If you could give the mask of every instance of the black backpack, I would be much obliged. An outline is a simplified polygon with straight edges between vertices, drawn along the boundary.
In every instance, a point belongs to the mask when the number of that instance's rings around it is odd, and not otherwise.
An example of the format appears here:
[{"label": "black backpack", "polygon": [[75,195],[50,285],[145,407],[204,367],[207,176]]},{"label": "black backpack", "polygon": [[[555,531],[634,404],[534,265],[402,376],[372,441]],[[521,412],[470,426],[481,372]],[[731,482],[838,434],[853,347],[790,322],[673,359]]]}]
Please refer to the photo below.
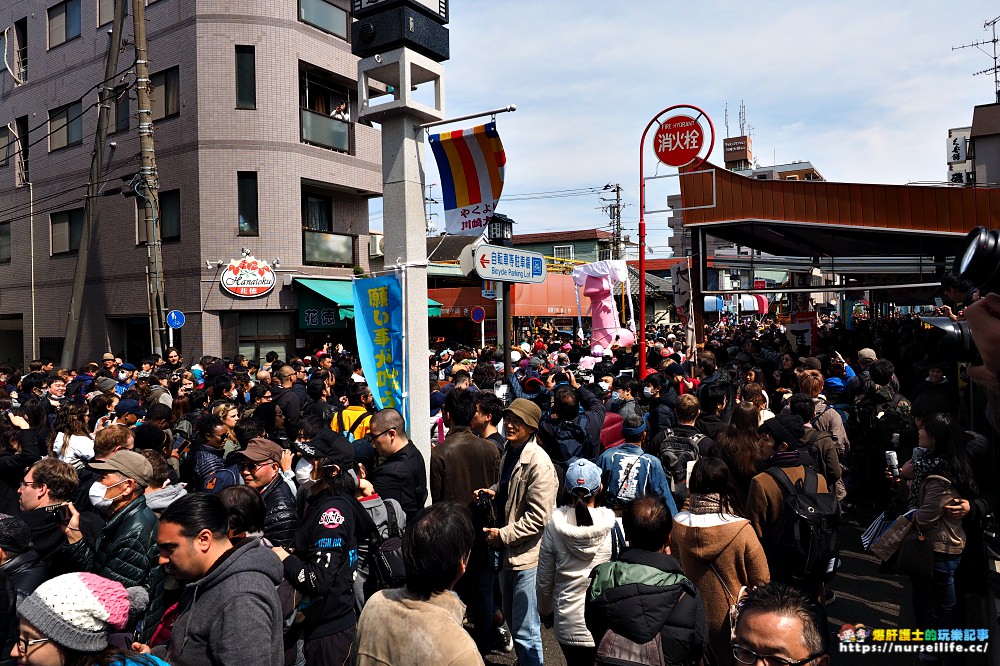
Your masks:
[{"label": "black backpack", "polygon": [[589,419],[586,413],[581,413],[572,421],[560,420],[555,422],[550,436],[545,438],[550,440],[547,452],[554,463],[565,465],[577,458],[593,459],[596,455],[596,448],[590,438],[587,428]]},{"label": "black backpack", "polygon": [[795,579],[810,582],[820,582],[832,579],[839,560],[839,530],[841,515],[840,504],[832,492],[818,493],[818,472],[808,467],[803,467],[805,478],[793,485],[790,479],[782,469],[773,467],[765,471],[775,480],[784,493],[784,514],[776,539],[772,541],[775,556],[780,559],[782,571]]},{"label": "black backpack", "polygon": [[687,497],[687,462],[697,462],[700,456],[699,442],[707,436],[699,432],[690,436],[679,435],[671,429],[666,429],[663,434],[663,438],[659,446],[658,456],[669,482],[676,501],[681,504]]},{"label": "black backpack", "polygon": [[379,531],[373,536],[369,556],[369,580],[373,583],[372,593],[382,589],[402,587],[406,581],[406,569],[403,554],[403,541],[401,532],[399,528],[395,510],[391,504],[386,502],[388,528],[386,537],[382,538]]}]

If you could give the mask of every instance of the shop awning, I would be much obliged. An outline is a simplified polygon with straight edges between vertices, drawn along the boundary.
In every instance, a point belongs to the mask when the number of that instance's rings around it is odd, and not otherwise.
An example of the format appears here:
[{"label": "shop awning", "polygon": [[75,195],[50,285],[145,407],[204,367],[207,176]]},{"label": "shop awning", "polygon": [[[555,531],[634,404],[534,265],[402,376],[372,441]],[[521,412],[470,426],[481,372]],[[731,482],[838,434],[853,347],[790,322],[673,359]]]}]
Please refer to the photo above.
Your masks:
[{"label": "shop awning", "polygon": [[[301,285],[316,294],[337,305],[340,319],[354,319],[354,299],[352,282],[345,280],[332,280],[301,278],[295,278],[295,282]],[[429,315],[435,317],[441,316],[441,303],[434,300],[427,299]]]}]

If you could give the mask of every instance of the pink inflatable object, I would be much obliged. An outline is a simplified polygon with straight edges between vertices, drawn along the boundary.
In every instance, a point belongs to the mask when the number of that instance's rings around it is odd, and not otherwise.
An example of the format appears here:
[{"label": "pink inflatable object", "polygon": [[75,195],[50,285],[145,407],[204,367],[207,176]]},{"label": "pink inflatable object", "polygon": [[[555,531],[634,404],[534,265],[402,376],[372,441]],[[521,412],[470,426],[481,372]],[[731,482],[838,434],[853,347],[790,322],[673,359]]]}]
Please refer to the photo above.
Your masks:
[{"label": "pink inflatable object", "polygon": [[591,300],[592,327],[591,338],[591,345],[600,345],[605,349],[615,346],[628,347],[634,344],[635,340],[633,333],[626,328],[621,327],[618,321],[609,277],[588,275],[585,280],[583,294]]}]

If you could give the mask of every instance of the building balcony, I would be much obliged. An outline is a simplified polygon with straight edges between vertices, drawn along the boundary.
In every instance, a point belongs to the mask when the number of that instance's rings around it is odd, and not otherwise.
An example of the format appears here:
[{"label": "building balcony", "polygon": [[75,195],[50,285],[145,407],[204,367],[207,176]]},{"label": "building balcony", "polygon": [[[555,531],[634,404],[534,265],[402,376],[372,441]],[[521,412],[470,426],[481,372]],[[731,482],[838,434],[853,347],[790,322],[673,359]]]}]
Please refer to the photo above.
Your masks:
[{"label": "building balcony", "polygon": [[300,125],[302,142],[327,148],[341,152],[350,153],[351,123],[305,109],[300,107]]}]

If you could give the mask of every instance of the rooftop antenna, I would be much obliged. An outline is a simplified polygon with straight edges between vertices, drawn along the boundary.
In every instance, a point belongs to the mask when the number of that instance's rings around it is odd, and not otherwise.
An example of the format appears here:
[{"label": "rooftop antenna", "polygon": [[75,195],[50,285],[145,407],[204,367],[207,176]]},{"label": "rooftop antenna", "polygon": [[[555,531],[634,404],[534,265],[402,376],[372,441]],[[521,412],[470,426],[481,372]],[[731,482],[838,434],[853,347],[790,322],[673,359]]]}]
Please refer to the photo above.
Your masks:
[{"label": "rooftop antenna", "polygon": [[[957,50],[975,47],[992,59],[994,63],[993,67],[973,73],[973,76],[992,73],[994,77],[994,85],[996,101],[1000,104],[1000,64],[1000,56],[997,49],[998,42],[997,33],[997,23],[1000,22],[1000,15],[992,20],[984,22],[984,30],[990,29],[992,32],[992,39],[980,41],[956,47],[952,47],[952,50]],[[982,47],[988,44],[992,45],[992,54]]]},{"label": "rooftop antenna", "polygon": [[728,116],[728,103],[726,103],[725,108],[725,113],[724,118],[726,133],[726,137],[730,137],[730,132]]},{"label": "rooftop antenna", "polygon": [[746,114],[745,105],[743,101],[741,100],[739,112],[739,116],[740,136],[746,136]]}]

